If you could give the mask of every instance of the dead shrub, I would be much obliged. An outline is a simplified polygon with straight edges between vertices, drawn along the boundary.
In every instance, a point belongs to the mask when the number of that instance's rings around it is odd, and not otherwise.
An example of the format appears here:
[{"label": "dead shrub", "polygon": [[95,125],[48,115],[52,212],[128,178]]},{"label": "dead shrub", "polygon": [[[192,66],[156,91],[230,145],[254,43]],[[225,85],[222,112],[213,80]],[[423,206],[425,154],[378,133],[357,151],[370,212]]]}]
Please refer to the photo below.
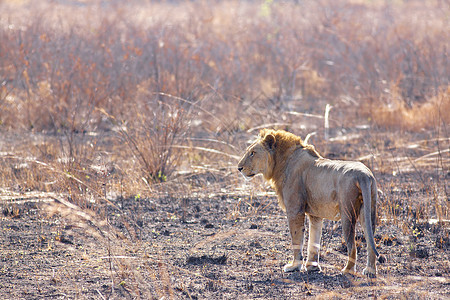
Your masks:
[{"label": "dead shrub", "polygon": [[444,91],[422,103],[413,103],[410,107],[401,96],[396,88],[391,89],[390,98],[387,100],[388,104],[377,105],[370,109],[370,115],[373,120],[373,122],[379,126],[387,128],[394,128],[411,131],[418,131],[424,129],[432,129],[438,127],[441,122],[448,124],[450,121],[450,115],[446,112],[450,111],[450,87]]},{"label": "dead shrub", "polygon": [[128,147],[132,155],[138,163],[144,178],[148,183],[165,182],[168,178],[176,169],[181,159],[178,149],[176,147],[180,139],[188,132],[189,124],[186,118],[187,112],[180,103],[175,103],[179,100],[171,101],[171,97],[164,97],[154,96],[145,102],[130,108],[132,119],[121,122],[118,128],[118,132],[122,140]]}]

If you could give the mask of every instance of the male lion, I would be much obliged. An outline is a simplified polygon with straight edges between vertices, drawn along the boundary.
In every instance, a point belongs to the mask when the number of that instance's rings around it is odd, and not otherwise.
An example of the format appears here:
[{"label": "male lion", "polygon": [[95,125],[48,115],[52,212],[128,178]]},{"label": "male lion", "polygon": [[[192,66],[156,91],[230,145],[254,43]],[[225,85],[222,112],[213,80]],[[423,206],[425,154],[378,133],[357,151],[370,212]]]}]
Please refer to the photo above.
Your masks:
[{"label": "male lion", "polygon": [[[375,229],[377,189],[374,174],[363,164],[358,162],[331,160],[323,158],[312,145],[305,144],[300,137],[282,130],[262,129],[258,140],[248,147],[238,166],[238,170],[245,176],[249,178],[261,173],[277,192],[280,207],[286,212],[292,241],[293,261],[284,266],[284,271],[288,272],[303,268],[309,271],[320,271],[319,261],[319,252],[323,218],[337,221],[341,219],[344,238],[346,242],[348,254],[348,260],[346,266],[342,269],[342,273],[354,273],[356,261],[355,232],[356,220],[360,215],[360,222],[364,230],[368,251],[367,265],[362,273],[372,277],[376,277],[376,269],[375,260],[379,255],[376,249],[373,234]],[[310,229],[306,263],[302,267],[305,213],[309,218]]]}]

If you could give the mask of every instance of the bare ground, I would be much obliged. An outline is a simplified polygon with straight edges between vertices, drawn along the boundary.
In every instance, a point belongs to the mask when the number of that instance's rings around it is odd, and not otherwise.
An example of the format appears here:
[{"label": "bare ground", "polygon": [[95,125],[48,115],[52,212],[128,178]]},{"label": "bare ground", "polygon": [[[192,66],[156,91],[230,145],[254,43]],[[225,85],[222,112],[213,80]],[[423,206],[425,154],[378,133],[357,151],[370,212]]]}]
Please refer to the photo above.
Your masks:
[{"label": "bare ground", "polygon": [[[25,193],[19,195],[10,194],[2,207],[0,269],[0,299],[62,299],[71,298],[110,299],[154,298],[199,299],[278,299],[320,297],[325,298],[378,298],[445,299],[450,297],[449,242],[449,223],[405,222],[406,207],[398,207],[398,221],[380,219],[376,234],[376,243],[380,252],[388,261],[378,265],[378,278],[372,281],[360,275],[366,256],[365,243],[360,227],[358,231],[358,275],[342,276],[339,271],[345,263],[346,249],[342,242],[340,222],[325,221],[321,252],[322,273],[282,273],[282,267],[290,258],[288,229],[285,218],[272,195],[208,196],[177,198],[167,195],[152,199],[117,199],[104,210],[96,208],[82,210],[53,195]],[[427,195],[421,189],[405,191],[393,188],[380,197],[379,207],[389,197],[405,204],[408,198],[418,202]],[[380,185],[408,186],[408,177],[381,179]]]}]

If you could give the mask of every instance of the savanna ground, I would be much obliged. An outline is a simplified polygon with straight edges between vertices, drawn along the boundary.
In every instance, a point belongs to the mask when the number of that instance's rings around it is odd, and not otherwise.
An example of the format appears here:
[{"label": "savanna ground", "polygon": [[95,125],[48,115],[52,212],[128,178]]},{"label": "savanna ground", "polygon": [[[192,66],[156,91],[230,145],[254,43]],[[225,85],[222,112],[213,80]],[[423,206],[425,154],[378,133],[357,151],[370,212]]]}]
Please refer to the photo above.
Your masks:
[{"label": "savanna ground", "polygon": [[[105,299],[200,299],[379,298],[450,299],[449,177],[450,153],[449,127],[450,115],[448,1],[166,1],[52,1],[0,0],[0,197],[1,219],[0,252],[0,299],[74,298]],[[379,185],[378,218],[375,236],[378,250],[388,261],[378,265],[378,279],[370,280],[360,275],[366,258],[365,239],[358,227],[358,273],[352,277],[339,274],[347,256],[339,222],[325,221],[321,250],[322,273],[282,273],[282,267],[290,258],[290,241],[286,220],[270,187],[259,177],[247,182],[237,173],[236,164],[247,145],[262,127],[286,129],[308,139],[327,158],[361,160],[373,170]]]}]

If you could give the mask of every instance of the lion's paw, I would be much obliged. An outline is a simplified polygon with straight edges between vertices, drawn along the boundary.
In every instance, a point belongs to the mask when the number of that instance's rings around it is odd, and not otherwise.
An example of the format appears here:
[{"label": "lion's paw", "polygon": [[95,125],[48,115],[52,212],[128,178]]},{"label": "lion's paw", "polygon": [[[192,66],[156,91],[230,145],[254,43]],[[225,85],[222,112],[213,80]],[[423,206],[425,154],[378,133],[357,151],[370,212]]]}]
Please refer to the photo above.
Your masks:
[{"label": "lion's paw", "polygon": [[306,271],[309,272],[320,272],[322,271],[320,265],[316,264],[318,263],[312,264],[308,264],[307,262],[306,267]]},{"label": "lion's paw", "polygon": [[345,268],[342,269],[341,272],[343,274],[355,275],[356,273],[355,267],[351,268],[350,269],[345,267]]},{"label": "lion's paw", "polygon": [[285,273],[290,272],[296,271],[300,270],[301,266],[302,265],[298,262],[291,262],[293,263],[286,264],[283,269],[283,270]]},{"label": "lion's paw", "polygon": [[362,273],[370,278],[376,278],[376,270],[374,268],[370,267],[366,267],[363,271]]}]

